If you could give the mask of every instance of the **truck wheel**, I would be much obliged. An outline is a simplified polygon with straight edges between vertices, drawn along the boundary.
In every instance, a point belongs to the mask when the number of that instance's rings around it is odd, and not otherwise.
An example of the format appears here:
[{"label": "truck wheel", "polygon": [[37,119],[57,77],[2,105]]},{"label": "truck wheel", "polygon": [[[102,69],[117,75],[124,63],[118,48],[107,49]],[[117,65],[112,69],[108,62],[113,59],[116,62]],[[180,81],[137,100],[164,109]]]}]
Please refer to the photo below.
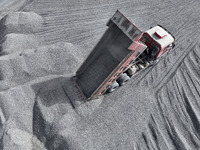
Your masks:
[{"label": "truck wheel", "polygon": [[157,64],[160,60],[162,57],[163,56],[160,57],[155,60],[149,61],[149,66],[153,66]]},{"label": "truck wheel", "polygon": [[159,62],[161,58],[159,58],[153,61],[153,65],[155,65]]},{"label": "truck wheel", "polygon": [[164,56],[160,56],[160,57],[155,60],[154,60],[152,65],[156,65],[163,57]]},{"label": "truck wheel", "polygon": [[119,87],[119,85],[115,80],[112,84],[107,90],[108,93],[112,93],[114,91]]},{"label": "truck wheel", "polygon": [[119,78],[117,79],[117,83],[118,82],[120,86],[124,85],[130,78],[126,73],[122,73],[124,74],[121,74]]}]

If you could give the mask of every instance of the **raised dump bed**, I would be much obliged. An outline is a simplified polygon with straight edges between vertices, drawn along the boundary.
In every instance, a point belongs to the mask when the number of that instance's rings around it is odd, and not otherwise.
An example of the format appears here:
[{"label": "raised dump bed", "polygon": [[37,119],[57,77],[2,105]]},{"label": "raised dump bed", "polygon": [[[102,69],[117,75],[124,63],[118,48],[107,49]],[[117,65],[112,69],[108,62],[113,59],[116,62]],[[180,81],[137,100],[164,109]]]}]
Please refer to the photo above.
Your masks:
[{"label": "raised dump bed", "polygon": [[95,98],[104,93],[109,87],[123,72],[129,65],[135,61],[139,54],[140,54],[146,49],[146,45],[138,41],[138,40],[143,33],[132,23],[119,11],[117,10],[113,17],[109,21],[107,25],[109,27],[104,34],[98,43],[94,48],[88,57],[81,66],[76,73],[76,81],[81,90],[87,99],[91,99]]}]

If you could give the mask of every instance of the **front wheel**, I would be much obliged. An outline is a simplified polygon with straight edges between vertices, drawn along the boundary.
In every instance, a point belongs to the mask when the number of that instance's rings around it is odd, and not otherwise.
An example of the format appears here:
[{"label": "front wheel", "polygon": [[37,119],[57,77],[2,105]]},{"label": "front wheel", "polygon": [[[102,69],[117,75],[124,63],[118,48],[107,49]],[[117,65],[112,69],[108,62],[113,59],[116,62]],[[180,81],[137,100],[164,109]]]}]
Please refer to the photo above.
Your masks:
[{"label": "front wheel", "polygon": [[150,66],[153,66],[157,64],[162,58],[162,56],[158,58],[157,59],[150,62],[149,63]]},{"label": "front wheel", "polygon": [[161,57],[153,61],[153,65],[156,65],[161,59]]}]

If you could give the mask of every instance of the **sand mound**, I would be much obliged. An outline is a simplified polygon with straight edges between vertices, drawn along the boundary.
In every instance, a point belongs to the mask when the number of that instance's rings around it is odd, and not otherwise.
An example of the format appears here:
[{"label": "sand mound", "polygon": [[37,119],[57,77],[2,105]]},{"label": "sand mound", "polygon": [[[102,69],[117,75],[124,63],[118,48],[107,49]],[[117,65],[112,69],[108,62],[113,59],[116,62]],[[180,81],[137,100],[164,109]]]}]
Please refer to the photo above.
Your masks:
[{"label": "sand mound", "polygon": [[0,46],[1,52],[0,54],[3,55],[12,53],[18,51],[30,49],[39,47],[40,43],[40,42],[36,36],[32,34],[21,34],[9,33],[11,34],[7,34],[4,38],[3,40],[2,38],[2,42]]},{"label": "sand mound", "polygon": [[8,129],[7,133],[6,131],[6,137],[5,135],[3,139],[4,145],[4,149],[8,149],[23,150],[45,150],[44,145],[35,137],[31,134],[27,132],[16,128],[11,128],[13,129]]},{"label": "sand mound", "polygon": [[13,33],[20,33],[27,34],[34,33],[39,31],[42,25],[43,21],[42,17],[39,15],[33,12],[14,12],[16,13],[11,13],[6,16],[2,19],[0,23],[1,31],[1,37],[5,36],[6,34]]},{"label": "sand mound", "polygon": [[16,13],[11,13],[3,18],[0,22],[0,38],[1,42],[0,47],[0,55],[10,54],[10,53],[18,51],[27,49],[36,48],[41,45],[41,38],[40,40],[33,34],[37,32],[41,29],[41,28],[43,21],[42,17],[37,14],[33,12],[14,12]]},{"label": "sand mound", "polygon": [[[45,146],[51,149],[59,149],[60,143],[62,146],[61,141],[56,141],[54,140],[58,137],[57,135],[58,129],[62,129],[66,127],[72,123],[75,118],[73,116],[73,111],[71,105],[70,105],[67,97],[61,86],[66,79],[67,78],[56,78],[56,79],[43,82],[32,86],[35,92],[38,93],[36,98],[36,102],[33,109],[33,134],[37,136],[39,140],[43,143],[45,143]],[[67,124],[63,124],[59,125],[60,119],[64,116],[67,117],[65,116],[71,117],[67,120],[65,120]],[[64,142],[63,139],[62,142]],[[42,126],[40,125],[43,124]]]},{"label": "sand mound", "polygon": [[[134,134],[135,130],[133,127],[141,123],[144,123],[143,118],[144,117],[148,118],[148,114],[143,113],[144,110],[148,111],[148,104],[144,104],[145,101],[151,101],[151,97],[149,94],[148,98],[139,98],[142,93],[143,89],[136,91],[138,94],[134,93],[128,101],[127,101],[121,97],[126,95],[117,96],[116,94],[106,102],[102,103],[97,100],[91,101],[80,106],[74,109],[70,104],[69,100],[61,86],[66,79],[61,78],[59,79],[50,80],[46,82],[33,85],[34,91],[38,91],[33,111],[33,132],[42,143],[45,143],[46,148],[50,150],[57,149],[103,149],[108,146],[124,148],[125,146],[127,148],[131,145],[124,145],[123,141],[127,140],[125,135],[121,133],[122,130],[129,135],[129,139],[127,142],[128,144],[137,139],[134,139]],[[136,116],[133,115],[137,112],[140,112],[140,121],[136,120]],[[140,108],[135,107],[134,105],[139,105],[136,103],[141,103],[141,100],[143,103]],[[137,128],[139,135],[142,128],[139,129]],[[126,107],[128,103],[130,107]],[[127,132],[131,130],[131,133]],[[69,84],[65,86],[70,86]],[[112,140],[112,143],[109,142]],[[119,130],[119,126],[121,127]]]},{"label": "sand mound", "polygon": [[[46,46],[42,46],[37,49],[22,50],[9,55],[7,55],[0,57],[0,66],[1,80],[5,80],[5,81],[8,85],[11,81],[13,85],[16,85],[24,83],[39,77],[58,74],[68,74],[76,71],[78,68],[80,64],[80,60],[76,56],[77,47],[69,43],[60,42],[60,43],[50,45]],[[2,86],[6,86],[2,84],[1,83],[0,87],[3,88]]]},{"label": "sand mound", "polygon": [[1,30],[2,34],[1,35],[2,37],[0,47],[1,51],[0,55],[3,57],[0,57],[0,80],[6,80],[1,85],[0,89],[2,90],[12,86],[18,85],[29,81],[34,79],[38,77],[47,76],[51,74],[62,74],[74,72],[77,68],[81,59],[81,55],[77,49],[74,45],[66,42],[61,42],[49,45],[43,46],[42,41],[34,33],[39,31],[42,25],[43,21],[42,17],[32,12],[16,12],[8,15],[2,19],[0,23],[2,28]]}]

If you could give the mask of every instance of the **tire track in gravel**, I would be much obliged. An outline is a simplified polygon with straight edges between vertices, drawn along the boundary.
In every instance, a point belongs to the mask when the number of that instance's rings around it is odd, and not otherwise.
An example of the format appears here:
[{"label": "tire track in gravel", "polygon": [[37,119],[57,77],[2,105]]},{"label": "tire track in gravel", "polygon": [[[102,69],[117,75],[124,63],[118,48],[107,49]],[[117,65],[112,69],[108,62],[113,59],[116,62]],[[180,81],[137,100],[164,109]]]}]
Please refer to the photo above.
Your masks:
[{"label": "tire track in gravel", "polygon": [[[189,33],[191,32],[187,32],[195,25],[196,25],[200,24],[196,21],[194,22],[190,16],[194,15],[192,14],[194,13],[188,13],[192,10],[184,9],[187,8],[187,4],[184,4],[183,7],[180,8],[180,10],[178,10],[179,6],[177,9],[174,13],[176,13],[176,17],[174,18],[170,16],[167,16],[166,19],[170,21],[168,21],[168,27],[173,26],[176,18],[182,18],[179,16],[182,16],[181,12],[184,11],[183,13],[188,15],[186,16],[190,18],[191,19],[187,19],[186,22],[181,23],[183,24],[178,24],[176,27],[175,25],[173,30],[174,30],[173,34],[178,36],[176,36],[176,43],[180,44],[180,45],[185,42],[186,37],[185,35],[183,36],[181,32],[179,31],[181,31],[184,33]],[[163,69],[162,68],[158,69],[161,64],[166,68],[167,66],[166,62],[160,62],[159,64],[150,68],[149,68],[141,73],[140,72],[140,76],[135,76],[132,84],[136,84],[140,83],[140,81],[148,77],[146,76],[150,73],[152,75],[149,75],[150,78],[156,74],[159,76],[162,74]],[[170,55],[165,58],[165,61],[168,61],[168,64],[173,63],[173,61],[177,59],[177,55],[183,55],[178,53],[182,53],[182,49],[181,51],[176,49],[177,45],[174,50],[171,51],[169,55]],[[157,76],[156,75],[156,79],[152,80],[149,80],[150,83],[147,84],[153,85],[154,80],[157,80]],[[155,13],[159,14],[163,14],[163,9],[160,9],[160,10]],[[158,16],[155,17],[159,17],[158,21],[159,19],[162,23],[163,18],[161,17],[162,15]],[[194,36],[192,32],[192,34],[186,38],[188,38],[196,39],[192,36]],[[178,3],[177,1],[176,5],[180,5],[179,1]],[[165,6],[166,9],[169,9],[170,6],[168,7]],[[166,72],[166,70],[163,71]],[[159,70],[161,69],[161,71]],[[194,8],[195,10],[195,7]]]},{"label": "tire track in gravel", "polygon": [[[168,78],[171,78],[176,72],[176,71],[180,65],[187,55],[191,52],[190,50],[194,48],[196,44],[198,44],[199,35],[195,35],[197,36],[193,39],[197,39],[192,43],[190,44],[182,54],[178,54],[180,55],[177,59],[177,55],[174,51],[175,55],[170,54],[178,60],[174,62],[176,63],[171,62],[169,62],[174,64],[170,67],[164,70],[162,74],[162,71],[160,74],[160,69],[156,69],[158,68],[158,65],[153,66],[149,68],[139,75],[138,77],[134,78],[134,81],[136,81],[131,83],[134,84],[139,84],[148,74],[150,78],[153,76],[154,77],[156,77],[156,79],[150,80],[147,81],[152,81],[147,85],[152,85],[154,89],[155,87],[156,89],[157,93],[159,89],[171,79]],[[159,77],[163,77],[158,81],[156,82],[157,79],[159,79]],[[153,75],[153,74],[157,74],[158,76]],[[150,72],[151,74],[150,76],[149,74]],[[184,41],[183,39],[182,41]],[[163,81],[164,80],[166,81]]]},{"label": "tire track in gravel", "polygon": [[[177,67],[177,72],[175,76],[166,84],[168,85],[163,86],[157,94],[156,98],[159,103],[159,113],[156,111],[153,116],[154,123],[150,122],[149,125],[145,131],[142,136],[145,137],[147,142],[142,141],[141,145],[139,145],[140,149],[145,149],[151,147],[150,149],[193,149],[195,150],[200,148],[199,141],[199,125],[200,119],[196,116],[199,116],[200,112],[197,111],[200,105],[198,101],[199,97],[199,93],[198,88],[200,88],[199,79],[199,67],[198,62],[199,54],[198,52],[199,48],[197,45],[197,48],[193,49],[189,54],[185,56],[184,61],[178,69]],[[162,121],[158,119],[158,114],[162,116]],[[152,145],[152,143],[160,143],[157,145]],[[192,129],[190,128],[192,124]]]},{"label": "tire track in gravel", "polygon": [[195,47],[198,43],[199,37],[199,35],[196,35],[194,39],[197,39],[193,41],[180,56],[180,57],[177,58],[175,63],[173,63],[172,67],[168,69],[161,74],[160,77],[162,77],[159,81],[154,83],[153,88],[155,88],[155,91],[158,92],[159,92],[160,89],[175,75],[177,70],[181,64],[184,60]]},{"label": "tire track in gravel", "polygon": [[187,150],[189,149],[196,150],[200,148],[200,138],[199,136],[200,130],[199,126],[200,122],[200,117],[199,119],[200,112],[199,110],[200,104],[199,100],[200,96],[199,90],[200,86],[200,77],[199,73],[200,69],[199,61],[200,55],[200,46],[196,44],[196,47],[190,51],[188,55],[185,57],[183,62],[178,69],[176,73],[167,84],[160,89],[156,96],[157,104],[157,110],[151,114],[151,118],[149,123],[146,129],[143,133],[143,137],[145,137],[147,142],[142,141],[139,146],[142,149],[149,147],[156,149],[183,149]]},{"label": "tire track in gravel", "polygon": [[[184,54],[180,56],[174,64],[173,64],[171,68],[166,71],[166,72],[161,75],[162,76],[164,77],[162,78],[156,83],[155,83],[154,87],[156,92],[159,92],[164,85],[165,87],[165,83],[166,85],[176,73],[177,70],[182,62],[187,56],[190,52],[191,51],[187,51],[183,53]],[[191,49],[195,47],[192,45],[192,44],[187,48],[191,48],[190,47],[192,48]],[[194,47],[192,47],[190,46],[192,46]]]},{"label": "tire track in gravel", "polygon": [[[146,78],[148,78],[148,79],[144,81],[148,83],[146,84],[149,85],[156,89],[156,91],[166,84],[170,79],[169,78],[173,76],[181,63],[182,60],[189,54],[191,46],[196,44],[199,38],[198,33],[198,31],[195,31],[193,30],[194,26],[199,26],[200,28],[200,22],[199,24],[198,19],[197,17],[195,22],[194,19],[195,18],[190,17],[191,15],[192,17],[193,13],[190,13],[189,16],[190,18],[185,23],[177,25],[175,34],[178,34],[178,40],[176,40],[179,45],[187,45],[184,43],[186,42],[186,38],[188,39],[188,43],[193,40],[193,44],[192,42],[185,50],[187,52],[181,52],[185,49],[181,49],[181,47],[179,46],[177,50],[176,46],[175,48],[166,58],[157,65],[152,67],[152,68],[144,72],[139,78],[133,80],[137,80],[137,82],[133,82],[133,84],[137,84],[142,80]],[[180,31],[181,31],[184,33],[188,33],[187,37],[181,33]],[[183,8],[188,7],[186,6],[182,8],[181,9],[179,12],[184,10]],[[169,69],[168,65],[172,66]],[[178,61],[174,63],[175,60],[179,60]],[[187,11],[184,12],[188,12],[188,9]],[[166,67],[168,68],[166,69],[165,69]],[[147,74],[151,73],[150,74],[150,75]],[[159,80],[159,81],[156,80],[160,79]],[[190,32],[193,31],[195,32]],[[172,65],[169,64],[174,64]]]},{"label": "tire track in gravel", "polygon": [[[51,43],[59,41],[63,39],[73,41],[71,42],[78,40],[79,43],[86,43],[87,41],[85,40],[82,42],[79,39],[79,37],[90,36],[95,33],[96,34],[103,33],[105,26],[106,25],[102,26],[102,31],[101,29],[99,30],[100,25],[104,22],[106,23],[110,16],[109,13],[104,13],[106,12],[102,10],[106,10],[109,6],[109,9],[113,10],[120,6],[120,8],[125,9],[126,9],[126,14],[129,16],[136,16],[138,13],[138,17],[142,13],[146,14],[149,12],[145,10],[158,7],[154,5],[153,6],[149,4],[152,2],[133,2],[125,1],[127,2],[122,1],[114,2],[115,3],[111,2],[99,1],[100,5],[96,5],[96,2],[92,3],[87,3],[87,1],[79,2],[75,2],[71,4],[66,2],[63,6],[59,8],[55,7],[61,5],[58,3],[63,3],[63,1],[46,1],[46,6],[51,5],[51,7],[49,8],[45,8],[36,11],[40,14],[44,14],[44,18],[46,19],[49,17],[56,17],[50,21],[48,20],[47,19],[47,24],[49,21],[48,27],[43,30],[40,35],[45,35],[51,39],[46,40],[51,42]],[[94,24],[95,17],[98,17],[99,24],[96,28],[95,30],[95,25],[92,25],[88,30],[88,25]],[[85,34],[80,36],[80,34],[75,32],[79,31],[80,30],[81,30],[85,32]],[[41,8],[43,4],[44,3],[37,4],[37,0],[34,5],[37,5],[37,10],[39,5]],[[84,29],[81,23],[86,24]],[[57,36],[50,36],[51,34],[55,34]],[[133,7],[135,8],[133,9],[129,9]],[[48,13],[45,11],[48,9]],[[72,34],[72,29],[74,29],[74,30]],[[87,34],[87,33],[92,33],[88,35]],[[67,18],[69,22],[66,21]],[[78,35],[76,36],[74,38],[74,35]],[[67,33],[64,35],[63,34],[63,33]],[[69,4],[69,6],[65,5]],[[163,6],[164,8],[164,4],[162,4]],[[64,18],[62,21],[62,17]],[[93,19],[93,22],[89,22],[92,21]],[[69,34],[68,36],[66,34]],[[76,6],[74,7],[71,6]],[[71,16],[73,15],[74,17]],[[106,19],[103,18],[108,18]],[[72,28],[71,30],[69,29]]]}]

